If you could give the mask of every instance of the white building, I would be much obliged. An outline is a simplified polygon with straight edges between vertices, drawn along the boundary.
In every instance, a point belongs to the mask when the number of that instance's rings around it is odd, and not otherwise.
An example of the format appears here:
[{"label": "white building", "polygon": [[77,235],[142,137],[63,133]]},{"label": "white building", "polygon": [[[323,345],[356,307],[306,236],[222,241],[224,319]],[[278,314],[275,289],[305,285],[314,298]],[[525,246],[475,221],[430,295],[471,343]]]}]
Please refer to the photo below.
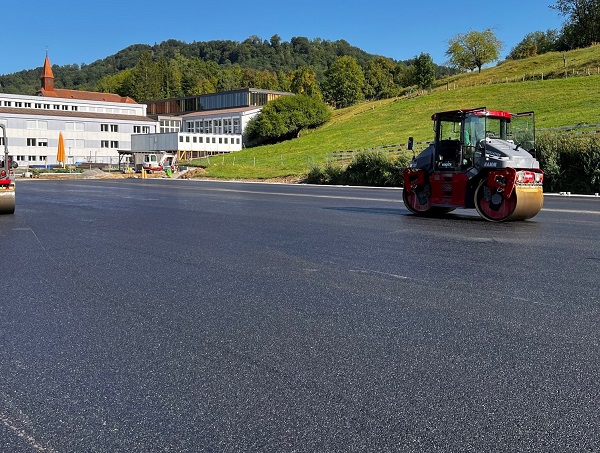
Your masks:
[{"label": "white building", "polygon": [[0,122],[6,126],[8,144],[10,155],[18,162],[19,166],[44,167],[56,165],[59,134],[63,135],[67,157],[67,163],[117,163],[119,156],[118,150],[131,150],[132,134],[157,133],[159,122],[146,117],[146,104],[138,104],[133,99],[113,94],[61,89],[54,89],[54,78],[47,55],[41,77],[41,87],[36,96],[0,94]]},{"label": "white building", "polygon": [[[241,107],[237,108],[194,112],[176,117],[180,120],[179,131],[132,135],[131,140],[131,150],[137,152],[164,152],[176,154],[182,160],[199,157],[209,154],[217,154],[233,152],[242,150],[244,143],[243,133],[249,121],[261,111],[261,107]],[[161,131],[165,122],[165,117],[161,117]]]}]

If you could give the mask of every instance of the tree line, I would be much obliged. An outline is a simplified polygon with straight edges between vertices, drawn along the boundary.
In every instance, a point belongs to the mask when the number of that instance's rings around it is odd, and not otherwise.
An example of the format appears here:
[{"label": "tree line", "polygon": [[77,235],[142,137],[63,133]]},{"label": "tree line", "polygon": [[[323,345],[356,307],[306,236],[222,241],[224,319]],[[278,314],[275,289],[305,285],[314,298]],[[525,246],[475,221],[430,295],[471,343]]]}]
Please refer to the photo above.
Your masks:
[{"label": "tree line", "polygon": [[[53,66],[56,87],[94,91],[111,92],[130,97],[139,102],[217,92],[249,87],[308,94],[315,93],[328,94],[327,90],[322,90],[328,72],[341,56],[352,60],[363,71],[364,85],[356,99],[376,99],[395,95],[419,81],[415,78],[415,60],[399,61],[367,53],[343,40],[333,41],[295,37],[288,42],[283,41],[277,34],[266,40],[253,36],[241,42],[227,40],[187,43],[175,40],[169,40],[153,46],[133,45],[114,55],[90,64]],[[39,88],[40,68],[0,76],[0,91],[7,93],[34,94]],[[433,78],[456,73],[456,69],[435,65],[431,61]],[[343,100],[336,103],[343,106]]]}]

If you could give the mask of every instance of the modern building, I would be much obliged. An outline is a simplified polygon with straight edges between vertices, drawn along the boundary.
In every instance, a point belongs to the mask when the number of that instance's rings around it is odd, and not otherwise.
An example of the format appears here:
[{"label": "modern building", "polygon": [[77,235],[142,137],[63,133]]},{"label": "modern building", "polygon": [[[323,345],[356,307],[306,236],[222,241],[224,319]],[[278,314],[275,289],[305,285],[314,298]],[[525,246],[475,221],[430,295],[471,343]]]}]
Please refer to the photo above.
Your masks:
[{"label": "modern building", "polygon": [[131,138],[133,134],[155,133],[159,130],[158,120],[147,117],[147,105],[136,103],[133,99],[114,94],[62,89],[54,88],[54,78],[48,56],[46,56],[40,80],[41,87],[36,96],[4,94],[0,93],[0,122],[6,126],[7,137],[10,155],[18,162],[19,166],[40,167],[53,166],[57,164],[57,152],[59,136],[62,132],[68,163],[89,163],[117,164],[119,156],[118,150],[131,150]]},{"label": "modern building", "polygon": [[249,121],[260,113],[264,104],[281,96],[291,95],[293,93],[249,88],[238,90],[148,102],[148,114],[159,122],[159,134],[140,134],[132,136],[132,151],[139,153],[144,152],[160,152],[176,154],[180,161],[210,155],[241,151],[247,142],[244,132]]},{"label": "modern building", "polygon": [[179,161],[192,159],[209,155],[228,153],[242,150],[245,145],[244,131],[249,121],[261,111],[261,107],[242,107],[236,108],[189,113],[172,119],[161,118],[161,124],[168,122],[177,122],[179,131],[167,132],[165,126],[161,126],[161,130],[166,130],[157,134],[137,134],[132,136],[132,151],[139,152],[163,152],[177,155]]}]

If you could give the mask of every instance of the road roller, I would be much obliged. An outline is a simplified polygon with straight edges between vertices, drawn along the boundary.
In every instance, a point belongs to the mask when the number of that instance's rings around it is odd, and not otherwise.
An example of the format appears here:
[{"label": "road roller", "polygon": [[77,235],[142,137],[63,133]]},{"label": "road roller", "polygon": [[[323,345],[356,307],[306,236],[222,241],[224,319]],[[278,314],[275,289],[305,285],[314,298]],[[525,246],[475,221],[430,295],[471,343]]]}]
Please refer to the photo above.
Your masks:
[{"label": "road roller", "polygon": [[15,184],[11,177],[11,170],[16,167],[16,162],[13,162],[9,155],[7,140],[6,129],[4,125],[0,123],[0,128],[2,128],[3,134],[4,155],[2,160],[0,160],[0,214],[13,214],[15,210]]},{"label": "road roller", "polygon": [[[418,215],[442,215],[459,208],[476,209],[480,216],[490,222],[499,222],[530,219],[541,210],[543,203],[543,173],[535,156],[535,125],[534,112],[513,113],[480,107],[472,109],[448,111],[433,114],[434,138],[423,151],[413,158],[410,165],[403,170],[403,201],[409,211]],[[414,140],[409,138],[409,150]]]}]

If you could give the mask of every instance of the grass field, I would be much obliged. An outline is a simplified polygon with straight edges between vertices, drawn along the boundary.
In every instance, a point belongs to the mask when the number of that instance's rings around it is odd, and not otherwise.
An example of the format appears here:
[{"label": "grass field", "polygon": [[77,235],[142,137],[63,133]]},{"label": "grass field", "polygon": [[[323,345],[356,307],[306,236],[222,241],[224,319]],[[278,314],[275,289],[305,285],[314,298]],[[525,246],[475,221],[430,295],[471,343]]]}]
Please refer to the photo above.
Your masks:
[{"label": "grass field", "polygon": [[[411,135],[416,142],[432,140],[431,115],[436,112],[463,108],[484,107],[514,112],[535,111],[537,128],[549,128],[582,124],[600,124],[600,45],[589,48],[565,53],[553,53],[518,61],[506,62],[478,73],[470,73],[438,81],[438,87],[426,94],[365,103],[335,111],[331,121],[318,129],[304,132],[299,138],[274,145],[246,149],[240,152],[193,162],[206,167],[205,177],[260,179],[306,175],[313,165],[324,165],[334,152],[404,145]],[[534,74],[536,70],[538,75],[523,78],[522,74]],[[542,81],[541,72],[547,74]],[[565,70],[564,61],[570,65]],[[567,77],[560,72],[561,66]]]}]

